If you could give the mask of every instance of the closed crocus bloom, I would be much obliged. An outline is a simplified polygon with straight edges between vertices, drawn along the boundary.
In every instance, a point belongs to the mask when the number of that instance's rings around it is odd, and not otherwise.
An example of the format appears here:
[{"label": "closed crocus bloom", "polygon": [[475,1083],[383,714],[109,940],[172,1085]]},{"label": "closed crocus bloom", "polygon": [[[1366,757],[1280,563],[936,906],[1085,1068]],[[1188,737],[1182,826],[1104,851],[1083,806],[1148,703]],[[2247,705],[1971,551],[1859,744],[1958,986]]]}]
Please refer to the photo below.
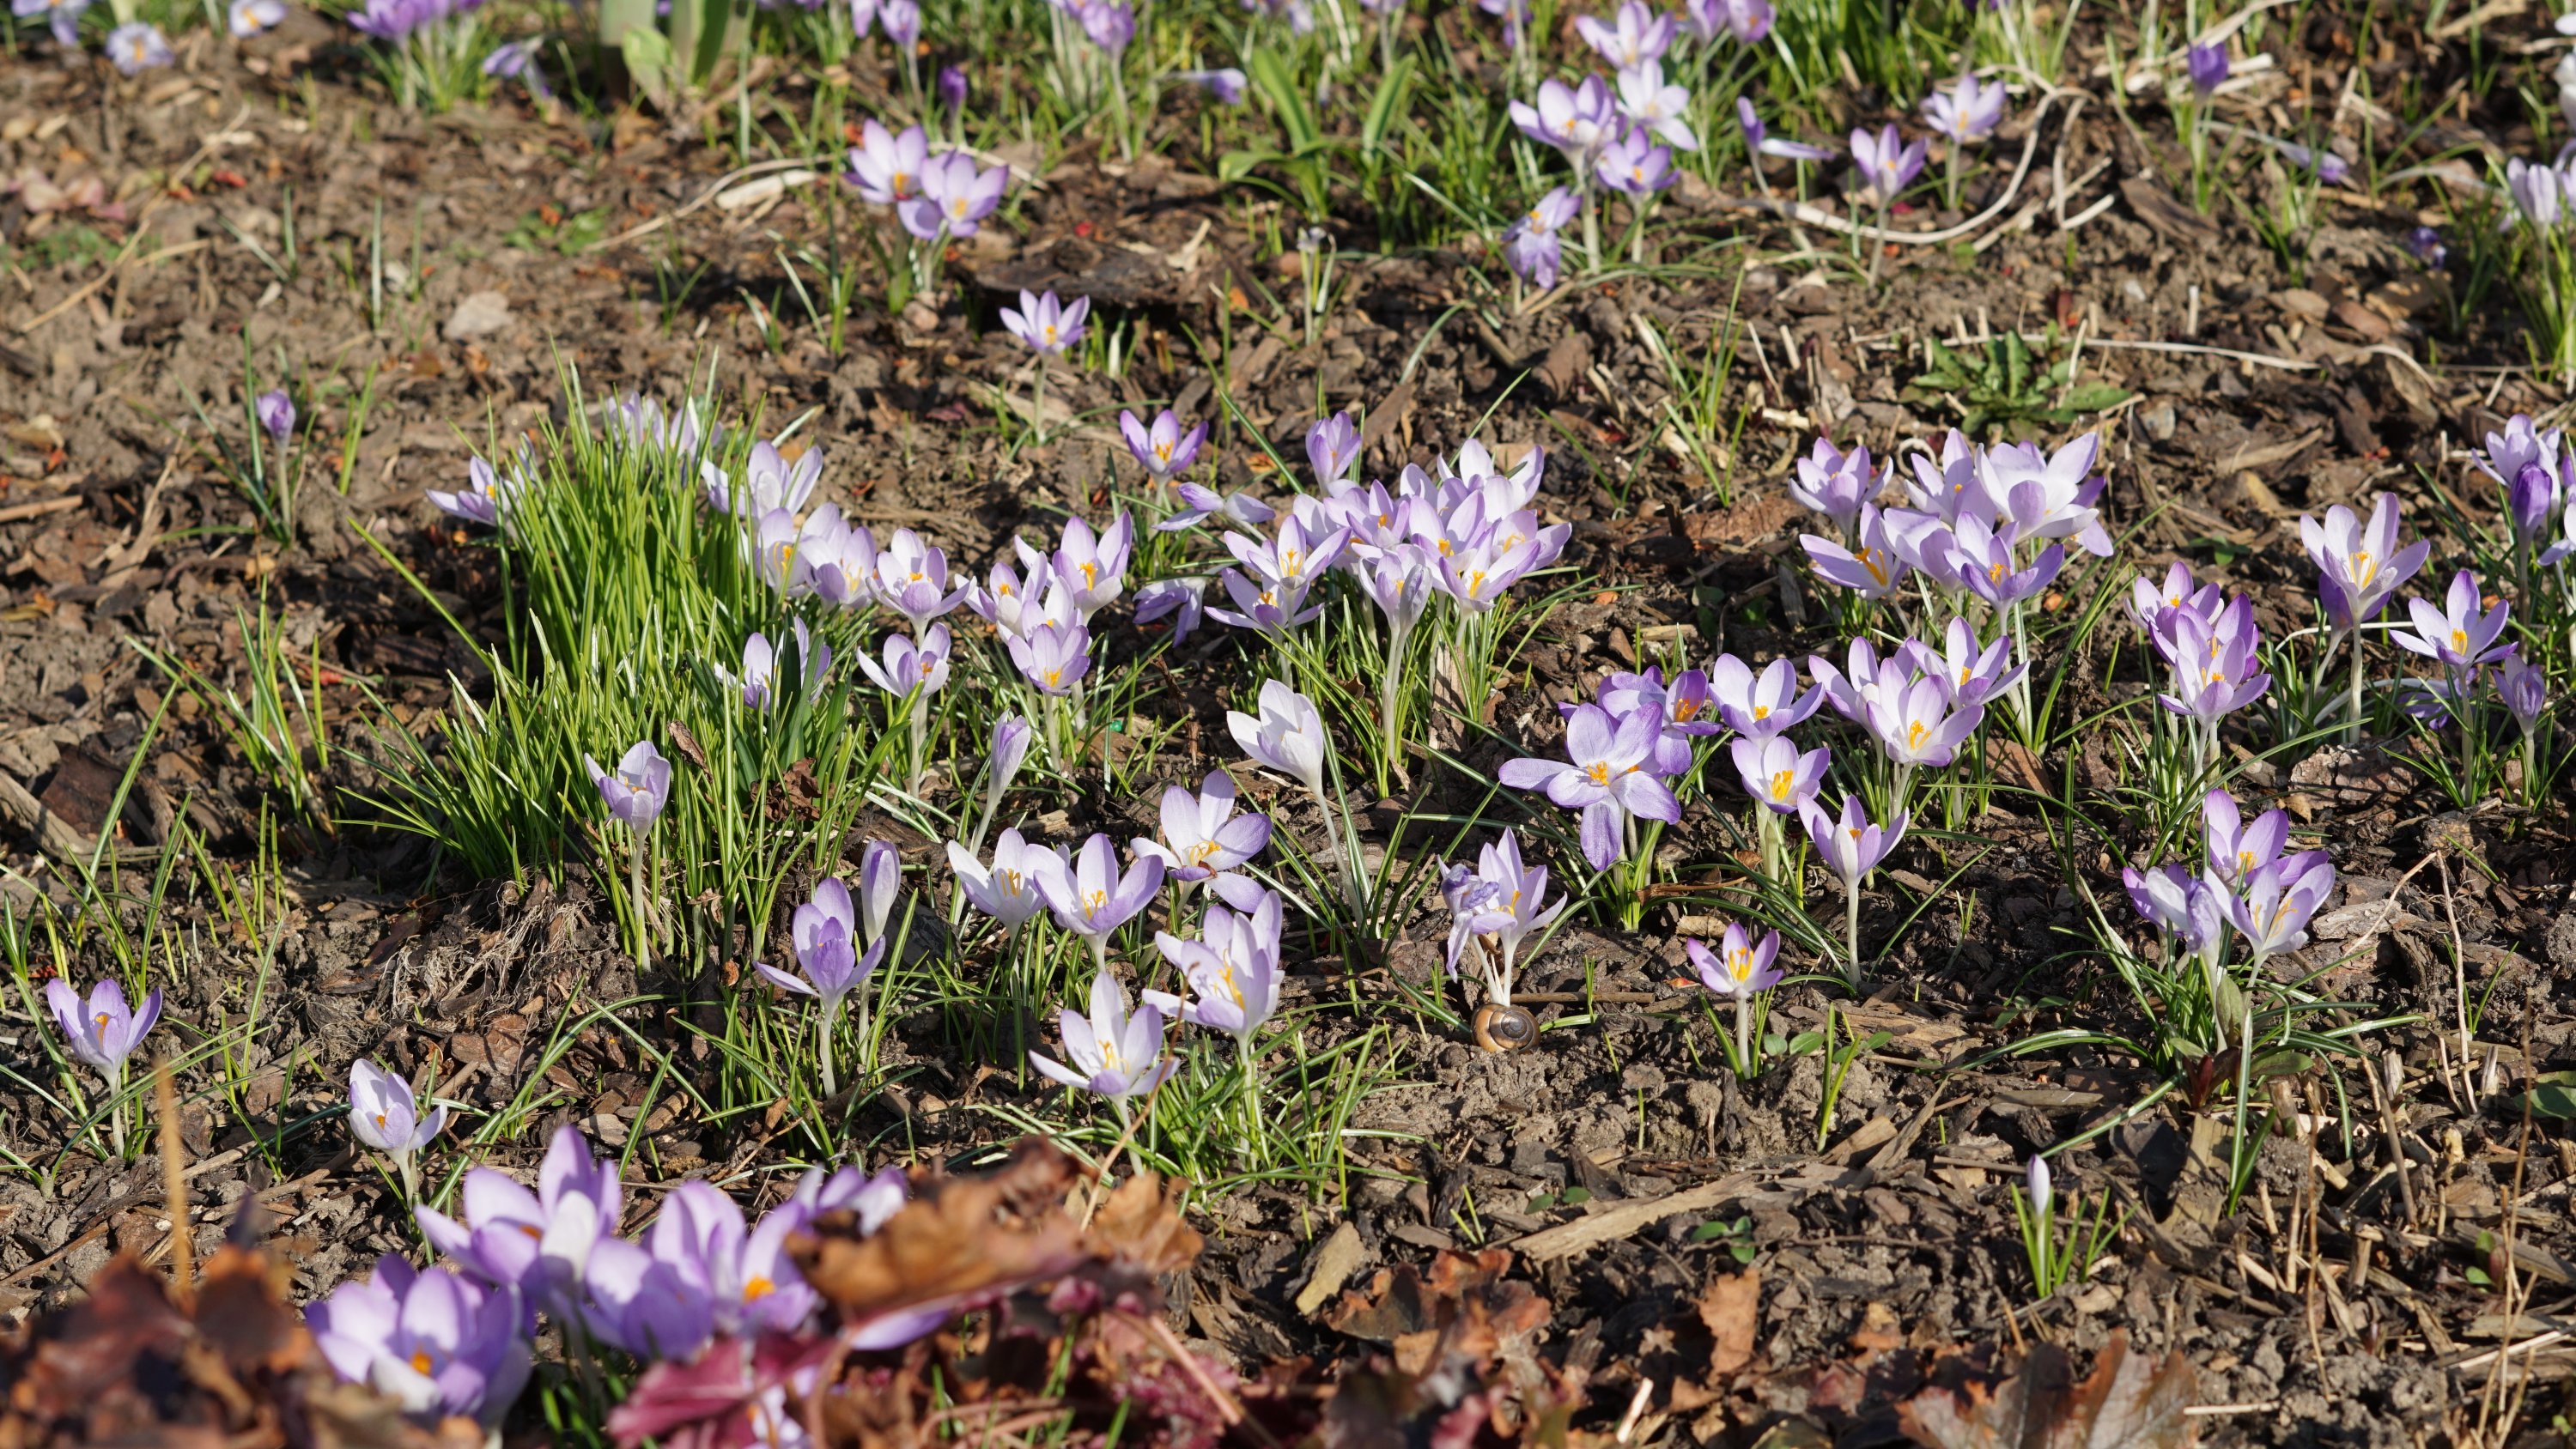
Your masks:
[{"label": "closed crocus bloom", "polygon": [[146,994],[139,1009],[130,1009],[123,986],[112,978],[98,982],[85,1000],[58,975],[46,982],[47,1005],[73,1057],[105,1075],[112,1087],[121,1082],[125,1063],[159,1019],[164,1001],[158,987]]},{"label": "closed crocus bloom", "polygon": [[1880,600],[1896,589],[1910,570],[1892,547],[1883,513],[1872,503],[1861,508],[1856,547],[1846,547],[1842,542],[1812,534],[1802,535],[1800,540],[1818,579],[1851,589],[1867,600]]},{"label": "closed crocus bloom", "polygon": [[2224,42],[2211,44],[2192,43],[2186,50],[2186,69],[2189,83],[2198,95],[2206,99],[2229,77],[2230,61]]},{"label": "closed crocus bloom", "polygon": [[1685,950],[1704,986],[1727,1000],[1741,1002],[1778,985],[1786,974],[1774,964],[1781,944],[1777,930],[1766,931],[1757,942],[1741,923],[1728,922],[1715,952],[1695,938],[1685,940]]},{"label": "closed crocus bloom", "polygon": [[1015,665],[1032,684],[1046,694],[1060,696],[1069,694],[1090,671],[1089,634],[1081,625],[1044,624],[1024,635],[1009,636],[1006,645]]},{"label": "closed crocus bloom", "polygon": [[1828,159],[1834,154],[1831,149],[1769,136],[1765,125],[1749,98],[1739,95],[1736,100],[1737,117],[1748,147],[1753,153],[1797,161],[1820,161]]},{"label": "closed crocus bloom", "polygon": [[848,169],[842,178],[857,189],[866,201],[880,206],[894,206],[919,196],[929,159],[927,131],[917,124],[894,134],[873,118],[863,123],[861,144],[848,152]]},{"label": "closed crocus bloom", "polygon": [[1622,0],[1611,22],[1590,15],[1578,16],[1573,23],[1577,35],[1617,70],[1626,71],[1655,62],[1667,51],[1677,31],[1677,22],[1670,15],[1658,15],[1640,0]]},{"label": "closed crocus bloom", "polygon": [[1068,1065],[1032,1051],[1029,1060],[1043,1075],[1066,1085],[1118,1101],[1151,1091],[1175,1070],[1178,1063],[1162,1061],[1165,1020],[1159,1008],[1146,1003],[1130,1014],[1126,992],[1105,969],[1096,973],[1091,989],[1089,1018],[1066,1009],[1060,1016],[1060,1030]]},{"label": "closed crocus bloom", "polygon": [[1207,425],[1202,421],[1184,431],[1173,411],[1163,409],[1149,428],[1131,411],[1121,411],[1120,420],[1122,435],[1132,456],[1156,481],[1168,481],[1193,465],[1206,437]]},{"label": "closed crocus bloom", "polygon": [[873,943],[883,939],[901,890],[901,859],[896,847],[886,841],[872,840],[863,845],[857,906],[866,941]]},{"label": "closed crocus bloom", "polygon": [[2404,649],[2437,660],[2454,673],[2464,675],[2470,670],[2503,657],[2505,649],[2496,646],[2509,621],[2510,605],[2501,601],[2481,615],[2479,584],[2471,571],[2457,571],[2440,607],[2418,597],[2407,600],[2413,630],[2397,629],[2389,637]]},{"label": "closed crocus bloom", "polygon": [[1231,735],[1251,760],[1295,779],[1319,799],[1324,793],[1326,756],[1332,747],[1319,713],[1312,701],[1278,680],[1265,680],[1258,694],[1259,717],[1229,710],[1228,724]]},{"label": "closed crocus bloom", "polygon": [[888,40],[901,52],[913,52],[919,38],[922,21],[922,14],[918,0],[880,0],[877,10],[877,20]]},{"label": "closed crocus bloom", "polygon": [[1197,795],[1178,785],[1167,787],[1161,799],[1162,840],[1139,838],[1132,842],[1136,855],[1158,857],[1165,863],[1167,878],[1196,882],[1243,865],[1265,848],[1273,829],[1270,818],[1261,814],[1237,814],[1239,798],[1235,783],[1222,771],[1211,771]]},{"label": "closed crocus bloom", "polygon": [[1925,98],[1922,107],[1928,126],[1958,144],[1976,144],[1990,136],[2003,118],[2008,95],[2002,81],[1982,82],[1972,74],[1962,74],[1947,88],[1940,89]]},{"label": "closed crocus bloom", "polygon": [[1077,18],[1087,38],[1114,60],[1132,42],[1135,32],[1134,8],[1122,0],[1083,0],[1076,8]]},{"label": "closed crocus bloom", "polygon": [[419,1115],[413,1090],[408,1082],[364,1058],[351,1063],[349,1086],[349,1120],[351,1131],[360,1141],[388,1154],[402,1156],[419,1151],[438,1135],[447,1120],[447,1108],[438,1106],[425,1120]]},{"label": "closed crocus bloom", "polygon": [[1040,296],[1022,289],[1019,309],[1003,308],[999,317],[1009,332],[1040,354],[1060,355],[1079,342],[1084,333],[1089,303],[1088,298],[1076,298],[1069,306],[1061,303],[1052,288]]},{"label": "closed crocus bloom", "polygon": [[1007,789],[1023,765],[1031,748],[1034,732],[1033,725],[1015,714],[1005,714],[995,721],[990,738],[988,755],[989,789],[996,797]]},{"label": "closed crocus bloom", "polygon": [[1886,467],[1872,468],[1872,456],[1866,445],[1855,445],[1848,453],[1836,448],[1829,439],[1818,437],[1807,456],[1795,460],[1789,491],[1791,498],[1806,508],[1828,515],[1849,534],[1856,528],[1863,508],[1874,501],[1887,483]]},{"label": "closed crocus bloom", "polygon": [[514,1293],[487,1290],[443,1269],[416,1270],[402,1258],[387,1254],[365,1281],[350,1280],[304,1310],[315,1346],[341,1379],[370,1386],[425,1422],[460,1414],[491,1429],[511,1406],[529,1374],[531,1356]]},{"label": "closed crocus bloom", "polygon": [[730,685],[738,687],[746,708],[769,709],[778,699],[775,677],[782,663],[801,669],[805,694],[809,699],[819,694],[832,659],[830,647],[815,640],[803,619],[794,620],[792,651],[782,658],[780,651],[762,634],[755,631],[745,643],[741,674],[738,678],[716,671]]},{"label": "closed crocus bloom", "polygon": [[293,432],[298,414],[289,395],[280,389],[261,393],[255,401],[254,410],[259,424],[277,446],[284,446]]},{"label": "closed crocus bloom", "polygon": [[1040,892],[1059,926],[1092,942],[1096,953],[1104,949],[1107,937],[1147,907],[1165,879],[1165,861],[1153,855],[1142,855],[1121,872],[1111,839],[1103,832],[1091,835],[1070,862],[1051,853],[1035,861]]},{"label": "closed crocus bloom", "polygon": [[2045,1222],[2049,1218],[2053,1204],[2053,1185],[2051,1171],[2044,1157],[2034,1154],[2028,1161],[2026,1172],[2026,1186],[2033,1216]]},{"label": "closed crocus bloom", "polygon": [[1831,753],[1824,746],[1802,755],[1786,736],[1774,735],[1763,739],[1739,738],[1731,744],[1731,756],[1747,793],[1762,807],[1782,815],[1796,815],[1817,797]]},{"label": "closed crocus bloom", "polygon": [[705,459],[700,462],[700,476],[710,507],[753,520],[776,508],[795,513],[803,509],[819,479],[824,457],[820,447],[807,447],[791,465],[773,441],[756,441],[744,463],[741,485],[735,487],[715,459]]},{"label": "closed crocus bloom", "polygon": [[1154,526],[1156,532],[1176,532],[1193,527],[1209,516],[1219,516],[1249,527],[1258,527],[1276,517],[1275,509],[1246,493],[1223,495],[1197,484],[1175,483],[1174,492],[1184,506],[1170,517]]},{"label": "closed crocus bloom", "polygon": [[650,830],[667,803],[672,779],[672,766],[648,740],[629,747],[613,772],[602,768],[595,759],[585,755],[584,762],[611,815],[639,835]]},{"label": "closed crocus bloom", "polygon": [[1168,618],[1171,622],[1171,641],[1175,646],[1187,639],[1204,622],[1204,593],[1208,580],[1204,578],[1158,580],[1142,587],[1136,592],[1134,621],[1141,627],[1158,624]]},{"label": "closed crocus bloom", "polygon": [[1886,827],[1871,823],[1858,796],[1846,794],[1839,817],[1827,814],[1819,805],[1810,805],[1800,815],[1822,863],[1836,878],[1850,885],[1859,883],[1885,859],[1901,841],[1910,824],[1910,815],[1900,810]]},{"label": "closed crocus bloom", "polygon": [[882,937],[859,951],[846,926],[836,919],[823,923],[808,946],[800,946],[796,954],[801,976],[761,963],[754,963],[757,974],[786,991],[819,999],[828,1011],[835,1010],[849,994],[864,987],[882,961],[886,944]]},{"label": "closed crocus bloom", "polygon": [[1825,702],[1822,690],[1811,687],[1801,695],[1796,667],[1786,659],[1773,659],[1757,676],[1751,668],[1731,654],[1723,654],[1709,668],[1709,685],[1720,722],[1741,736],[1758,739],[1777,735],[1811,716]]},{"label": "closed crocus bloom", "polygon": [[2501,662],[2496,676],[2499,696],[2526,739],[2534,737],[2547,704],[2546,676],[2543,670],[2530,664],[2515,650]]},{"label": "closed crocus bloom", "polygon": [[1248,80],[1242,70],[1230,68],[1176,71],[1169,78],[1179,83],[1197,86],[1207,91],[1221,105],[1236,105],[1241,103],[1248,89]]},{"label": "closed crocus bloom", "polygon": [[1308,459],[1320,487],[1328,487],[1343,480],[1358,464],[1362,448],[1362,435],[1349,414],[1337,412],[1312,424],[1307,431],[1305,446]]},{"label": "closed crocus bloom", "polygon": [[947,848],[948,860],[968,900],[978,909],[1014,932],[1046,905],[1040,886],[1041,859],[1054,862],[1057,858],[1042,846],[1026,843],[1016,829],[1005,829],[995,843],[990,863],[979,862],[962,844],[952,841]]},{"label": "closed crocus bloom", "polygon": [[2191,890],[2196,878],[2181,864],[2167,864],[2144,872],[2131,868],[2123,868],[2122,877],[2127,895],[2140,916],[2163,933],[2182,934],[2190,924]]}]

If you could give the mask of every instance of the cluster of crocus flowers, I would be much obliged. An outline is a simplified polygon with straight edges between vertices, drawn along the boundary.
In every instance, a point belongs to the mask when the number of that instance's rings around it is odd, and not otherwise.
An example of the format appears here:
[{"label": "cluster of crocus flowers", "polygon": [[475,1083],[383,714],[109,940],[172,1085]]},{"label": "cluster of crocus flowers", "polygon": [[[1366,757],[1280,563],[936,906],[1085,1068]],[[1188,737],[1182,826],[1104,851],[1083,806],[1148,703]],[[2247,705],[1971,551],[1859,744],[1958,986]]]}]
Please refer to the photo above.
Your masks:
[{"label": "cluster of crocus flowers", "polygon": [[[2332,894],[2337,875],[2325,850],[2291,851],[2288,815],[2277,807],[2247,823],[2237,800],[2225,789],[2212,789],[2202,800],[2203,858],[2197,871],[2188,863],[2171,863],[2144,870],[2123,868],[2123,881],[2134,908],[2164,939],[2169,960],[2177,946],[2202,967],[2214,1015],[2219,1006],[2229,926],[2245,946],[2254,974],[2268,957],[2307,945],[2307,926]],[[2251,1044],[2250,1007],[2237,1025]],[[2221,1033],[2232,1023],[2214,1022]]]},{"label": "cluster of crocus flowers", "polygon": [[1662,61],[1681,28],[1673,16],[1656,14],[1641,0],[1624,0],[1609,20],[1585,15],[1574,21],[1578,35],[1614,68],[1615,81],[1596,72],[1571,85],[1553,78],[1540,82],[1531,100],[1510,102],[1509,116],[1524,136],[1561,154],[1573,172],[1573,185],[1543,197],[1506,235],[1505,258],[1516,274],[1537,286],[1552,286],[1562,262],[1555,234],[1577,212],[1584,217],[1587,264],[1600,263],[1593,199],[1601,189],[1627,194],[1636,208],[1680,179],[1673,152],[1698,150],[1699,139],[1688,119],[1692,101],[1687,87],[1666,80]]},{"label": "cluster of crocus flowers", "polygon": [[809,901],[798,906],[791,916],[790,931],[796,973],[763,963],[754,963],[757,974],[787,992],[817,999],[817,1056],[825,1097],[838,1093],[834,1032],[846,998],[863,991],[887,953],[884,924],[899,888],[899,861],[890,845],[872,841],[863,851],[862,894],[855,900],[845,881],[837,877],[818,882]]},{"label": "cluster of crocus flowers", "polygon": [[969,237],[999,208],[1010,178],[1007,166],[981,167],[972,154],[956,147],[931,156],[929,135],[918,123],[893,133],[873,118],[862,123],[860,144],[849,150],[843,179],[871,204],[892,208],[906,231],[924,243],[944,236]]},{"label": "cluster of crocus flowers", "polygon": [[2515,414],[2501,433],[2488,433],[2483,450],[2472,455],[2477,466],[2502,487],[2506,525],[2523,587],[2529,590],[2533,569],[2554,566],[2576,553],[2576,449],[2571,449],[2561,429],[2538,427],[2529,415]]},{"label": "cluster of crocus flowers", "polygon": [[2195,775],[2206,770],[2216,757],[2220,726],[2225,717],[2263,697],[2273,680],[2261,667],[2261,640],[2250,597],[2229,598],[2216,586],[2195,586],[2188,568],[2177,561],[2160,581],[2142,577],[2133,584],[2132,613],[2144,628],[2149,643],[2167,666],[2169,688],[2157,697],[2164,708],[2189,726]]},{"label": "cluster of crocus flowers", "polygon": [[1136,533],[1132,515],[1121,510],[1106,531],[1096,531],[1080,517],[1067,519],[1058,548],[1047,554],[1015,536],[1010,554],[996,561],[981,586],[968,585],[967,607],[994,627],[1010,663],[1046,703],[1051,751],[1067,748],[1055,727],[1064,700],[1074,699],[1093,667],[1091,619],[1124,593]]}]

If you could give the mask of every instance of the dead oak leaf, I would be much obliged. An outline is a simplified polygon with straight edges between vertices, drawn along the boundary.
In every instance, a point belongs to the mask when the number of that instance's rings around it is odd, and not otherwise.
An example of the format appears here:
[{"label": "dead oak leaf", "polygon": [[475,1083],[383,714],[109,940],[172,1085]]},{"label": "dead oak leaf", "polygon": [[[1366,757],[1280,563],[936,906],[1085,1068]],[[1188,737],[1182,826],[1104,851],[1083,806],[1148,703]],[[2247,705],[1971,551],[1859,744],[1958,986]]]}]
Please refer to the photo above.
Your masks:
[{"label": "dead oak leaf", "polygon": [[1092,1258],[1081,1229],[1064,1210],[1064,1198],[1079,1172],[1071,1159],[1050,1144],[1033,1139],[1021,1144],[1004,1166],[985,1176],[933,1179],[873,1233],[861,1238],[846,1213],[825,1215],[809,1234],[791,1240],[791,1250],[806,1281],[835,1305],[847,1325],[855,1326],[898,1313],[960,1309],[1069,1272]]},{"label": "dead oak leaf", "polygon": [[2019,1372],[1997,1382],[1973,1378],[1961,1383],[1936,1383],[1898,1405],[1899,1428],[1918,1442],[1941,1449],[2186,1449],[2197,1441],[2197,1426],[2185,1414],[2196,1388],[2193,1366],[2177,1351],[2159,1362],[2131,1350],[2125,1331],[2115,1329],[2097,1357],[2092,1373],[2071,1385],[2064,1351],[2046,1344],[2031,1352]]}]

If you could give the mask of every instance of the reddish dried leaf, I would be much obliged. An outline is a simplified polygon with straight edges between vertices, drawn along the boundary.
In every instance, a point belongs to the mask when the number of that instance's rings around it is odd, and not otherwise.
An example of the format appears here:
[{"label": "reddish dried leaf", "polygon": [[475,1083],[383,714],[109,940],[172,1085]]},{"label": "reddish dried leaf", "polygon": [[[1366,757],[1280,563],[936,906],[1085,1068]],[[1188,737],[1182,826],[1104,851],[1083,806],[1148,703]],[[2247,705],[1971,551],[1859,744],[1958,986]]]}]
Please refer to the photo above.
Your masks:
[{"label": "reddish dried leaf", "polygon": [[1760,1273],[1750,1266],[1740,1273],[1713,1278],[1697,1299],[1698,1316],[1713,1338],[1707,1375],[1713,1380],[1739,1372],[1752,1361],[1759,1324]]},{"label": "reddish dried leaf", "polygon": [[2070,1384],[2064,1352],[2046,1344],[2033,1352],[2017,1374],[1998,1381],[1981,1377],[1927,1388],[1898,1405],[1899,1426],[1911,1437],[1936,1449],[2186,1449],[2197,1441],[2197,1426],[2184,1413],[2195,1391],[2193,1367],[2176,1351],[2159,1363],[2131,1350],[2124,1330],[2114,1330],[2087,1378]]},{"label": "reddish dried leaf", "polygon": [[1203,1245],[1203,1237],[1183,1220],[1179,1208],[1181,1188],[1154,1175],[1141,1173],[1130,1177],[1116,1189],[1093,1217],[1088,1234],[1094,1247],[1105,1255],[1123,1259],[1148,1274],[1159,1275],[1181,1271],[1194,1263]]},{"label": "reddish dried leaf", "polygon": [[947,1303],[964,1306],[1066,1274],[1089,1259],[1080,1229],[1063,1210],[1064,1196],[1077,1175],[1075,1164],[1051,1144],[1035,1140],[1023,1143],[1003,1167],[983,1177],[936,1179],[921,1186],[916,1197],[871,1235],[857,1238],[829,1217],[794,1245],[799,1267],[808,1281],[838,1308],[846,1322],[865,1322],[898,1311]]}]

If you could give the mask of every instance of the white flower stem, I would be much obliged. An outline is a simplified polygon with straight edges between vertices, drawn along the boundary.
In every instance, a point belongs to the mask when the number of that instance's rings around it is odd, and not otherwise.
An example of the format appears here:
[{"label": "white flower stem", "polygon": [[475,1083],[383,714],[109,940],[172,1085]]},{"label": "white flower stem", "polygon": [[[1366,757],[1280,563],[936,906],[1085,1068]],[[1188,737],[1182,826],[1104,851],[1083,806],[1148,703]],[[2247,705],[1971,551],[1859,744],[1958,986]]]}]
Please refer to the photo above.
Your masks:
[{"label": "white flower stem", "polygon": [[645,864],[647,837],[643,830],[634,830],[630,860],[631,890],[635,921],[635,957],[640,976],[648,967],[649,953],[645,885]]},{"label": "white flower stem", "polygon": [[1861,990],[1863,977],[1860,953],[1859,912],[1863,874],[1853,876],[1846,882],[1848,970],[1848,983],[1856,993]]},{"label": "white flower stem", "polygon": [[833,1025],[838,1003],[826,1000],[817,1016],[817,1050],[823,1093],[827,1100],[837,1095],[837,1079],[833,1048]]},{"label": "white flower stem", "polygon": [[1736,1069],[1739,1077],[1749,1080],[1754,1074],[1754,1062],[1751,1052],[1751,999],[1749,994],[1738,994],[1735,1003]]}]

